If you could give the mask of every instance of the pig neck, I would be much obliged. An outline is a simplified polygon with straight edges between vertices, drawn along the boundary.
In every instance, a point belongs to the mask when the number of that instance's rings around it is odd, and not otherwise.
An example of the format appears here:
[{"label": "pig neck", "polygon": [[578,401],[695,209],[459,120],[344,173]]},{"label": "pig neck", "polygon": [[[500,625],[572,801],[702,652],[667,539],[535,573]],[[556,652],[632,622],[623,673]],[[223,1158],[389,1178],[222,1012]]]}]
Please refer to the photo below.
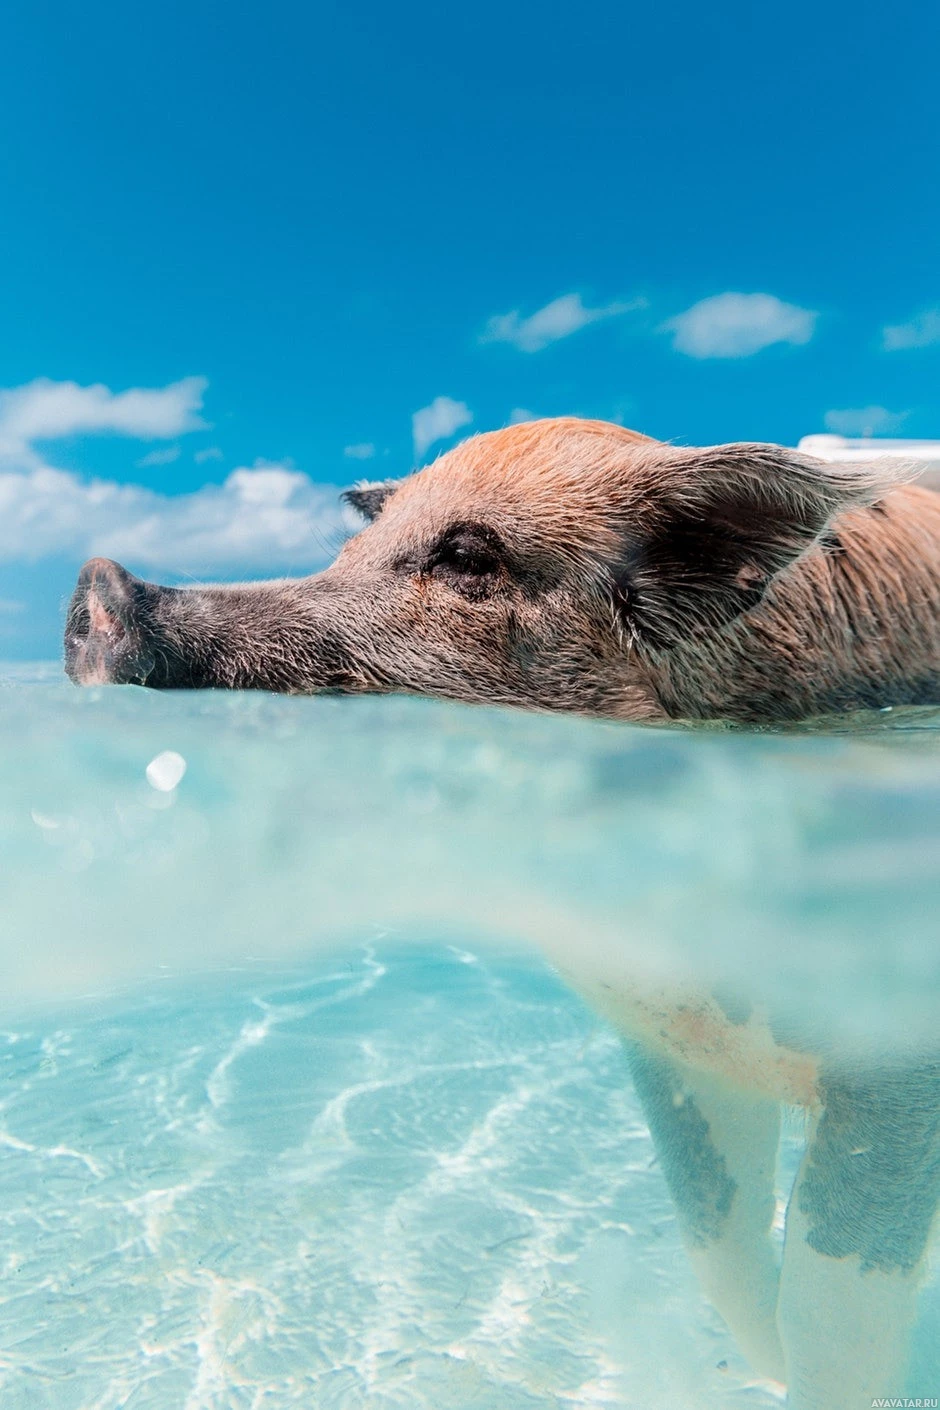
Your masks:
[{"label": "pig neck", "polygon": [[670,718],[725,718],[750,722],[789,720],[850,709],[940,703],[940,494],[910,486],[892,493],[880,505],[838,516],[822,540],[775,578],[760,604],[720,632],[692,639],[652,663],[650,673],[660,705]]}]

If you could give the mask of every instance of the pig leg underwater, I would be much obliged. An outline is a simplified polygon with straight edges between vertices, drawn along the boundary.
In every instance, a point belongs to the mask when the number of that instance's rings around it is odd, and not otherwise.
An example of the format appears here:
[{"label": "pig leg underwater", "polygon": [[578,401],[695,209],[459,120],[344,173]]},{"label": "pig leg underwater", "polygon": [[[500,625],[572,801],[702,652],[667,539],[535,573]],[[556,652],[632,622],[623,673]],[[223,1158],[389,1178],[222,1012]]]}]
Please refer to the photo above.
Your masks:
[{"label": "pig leg underwater", "polygon": [[688,1252],[704,1290],[755,1369],[787,1385],[790,1410],[845,1410],[902,1394],[930,1230],[940,1196],[940,1062],[908,1062],[858,1074],[823,1069],[820,1084],[821,1108],[812,1114],[809,1143],[788,1206],[783,1264],[780,1274],[770,1236],[775,1204],[774,1178],[779,1130],[779,1104],[631,1044],[630,1067]]},{"label": "pig leg underwater", "polygon": [[[822,1110],[813,1120],[811,1138],[789,1205],[778,1315],[786,1362],[791,1410],[846,1410],[903,1394],[910,1339],[932,1223],[940,1195],[940,1062],[897,1063],[870,1073],[824,1073],[821,1080]],[[934,1386],[913,1389],[913,1396],[937,1394]]]},{"label": "pig leg underwater", "polygon": [[661,1168],[674,1203],[683,1240],[706,1296],[722,1315],[741,1350],[757,1371],[778,1381],[784,1380],[784,1360],[777,1329],[778,1261],[770,1236],[775,1207],[774,1179],[780,1127],[780,1104],[767,1097],[735,1089],[724,1081],[651,1053],[639,1044],[629,1044],[628,1056],[635,1087],[642,1103]]}]

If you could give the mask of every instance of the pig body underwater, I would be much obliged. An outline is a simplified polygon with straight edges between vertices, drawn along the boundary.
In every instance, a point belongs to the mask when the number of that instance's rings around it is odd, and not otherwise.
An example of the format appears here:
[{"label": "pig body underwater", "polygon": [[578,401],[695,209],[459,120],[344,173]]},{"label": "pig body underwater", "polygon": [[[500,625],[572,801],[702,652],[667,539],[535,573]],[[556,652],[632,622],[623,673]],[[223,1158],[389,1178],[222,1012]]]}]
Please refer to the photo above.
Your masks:
[{"label": "pig body underwater", "polygon": [[[681,450],[609,424],[566,419],[531,423],[471,439],[407,480],[361,487],[347,496],[368,522],[326,571],[302,580],[175,589],[144,583],[110,560],[94,559],[82,569],[66,628],[66,668],[76,683],[133,682],[158,687],[263,688],[280,691],[398,691],[647,722],[686,718],[772,723],[853,708],[940,703],[940,495],[906,483],[888,463],[827,465],[775,446],[746,444]],[[764,1015],[724,1004],[714,995],[588,974],[576,953],[551,956],[576,987],[630,1039],[632,1071],[690,1255],[708,1294],[756,1368],[787,1385],[792,1410],[850,1410],[900,1392],[940,1180],[940,1060],[931,1053],[869,1068],[836,1061],[825,1044],[781,1044]],[[802,1104],[809,1113],[809,1145],[788,1208],[782,1269],[771,1239],[781,1101]]]}]

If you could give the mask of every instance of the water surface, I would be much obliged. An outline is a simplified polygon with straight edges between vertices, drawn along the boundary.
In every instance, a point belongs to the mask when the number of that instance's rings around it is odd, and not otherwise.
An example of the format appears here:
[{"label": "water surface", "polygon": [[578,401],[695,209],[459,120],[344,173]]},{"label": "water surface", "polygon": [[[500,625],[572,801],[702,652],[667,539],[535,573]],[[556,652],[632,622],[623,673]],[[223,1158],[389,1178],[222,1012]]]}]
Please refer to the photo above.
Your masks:
[{"label": "water surface", "polygon": [[[921,1045],[938,1031],[940,717],[933,711],[889,712],[787,733],[639,728],[397,699],[279,699],[258,695],[158,695],[128,688],[78,692],[47,672],[8,670],[0,687],[0,1183],[0,1396],[15,1410],[227,1410],[231,1407],[474,1407],[480,1410],[780,1404],[773,1387],[752,1377],[688,1272],[618,1037],[554,976],[544,955],[597,972],[717,976],[770,1001],[834,1043],[874,1053]],[[940,1379],[940,1298],[930,1285],[919,1330],[910,1393],[933,1394]],[[801,1119],[791,1112],[779,1168],[781,1199],[797,1159]]]}]

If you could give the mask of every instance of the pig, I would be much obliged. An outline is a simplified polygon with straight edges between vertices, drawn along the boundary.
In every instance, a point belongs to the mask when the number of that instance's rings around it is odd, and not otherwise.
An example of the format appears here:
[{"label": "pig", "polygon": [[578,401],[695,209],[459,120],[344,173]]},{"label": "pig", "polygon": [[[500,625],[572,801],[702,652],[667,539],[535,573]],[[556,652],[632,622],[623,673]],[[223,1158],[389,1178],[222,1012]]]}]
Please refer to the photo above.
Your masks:
[{"label": "pig", "polygon": [[653,722],[673,719],[783,721],[856,708],[931,703],[940,701],[940,495],[899,482],[896,463],[825,464],[777,446],[742,443],[694,450],[666,445],[614,425],[564,418],[524,424],[472,438],[414,476],[348,491],[347,499],[368,521],[326,571],[300,580],[177,589],[144,583],[113,562],[95,558],[82,569],[66,626],[66,670],[77,683],[133,682],[154,687],[260,688],[284,692],[412,692],[462,700]]},{"label": "pig", "polygon": [[[131,682],[159,688],[223,687],[298,692],[406,692],[653,724],[676,720],[779,723],[837,711],[940,702],[940,495],[910,483],[895,463],[825,464],[779,446],[749,443],[684,449],[605,423],[563,417],[476,436],[404,480],[360,485],[345,496],[366,523],[327,570],[305,579],[179,589],[143,582],[109,559],[92,559],[81,571],[66,626],[66,670],[77,684]],[[574,954],[555,954],[554,963],[628,1041],[631,1069],[689,1253],[707,1293],[757,1370],[787,1385],[792,1410],[849,1410],[900,1391],[940,1180],[940,1062],[933,1052],[870,1065],[837,1057],[830,1042],[783,1035],[768,1014],[680,983],[662,990],[587,973]],[[810,1139],[789,1204],[782,1269],[770,1238],[781,1101],[803,1105]]]}]

